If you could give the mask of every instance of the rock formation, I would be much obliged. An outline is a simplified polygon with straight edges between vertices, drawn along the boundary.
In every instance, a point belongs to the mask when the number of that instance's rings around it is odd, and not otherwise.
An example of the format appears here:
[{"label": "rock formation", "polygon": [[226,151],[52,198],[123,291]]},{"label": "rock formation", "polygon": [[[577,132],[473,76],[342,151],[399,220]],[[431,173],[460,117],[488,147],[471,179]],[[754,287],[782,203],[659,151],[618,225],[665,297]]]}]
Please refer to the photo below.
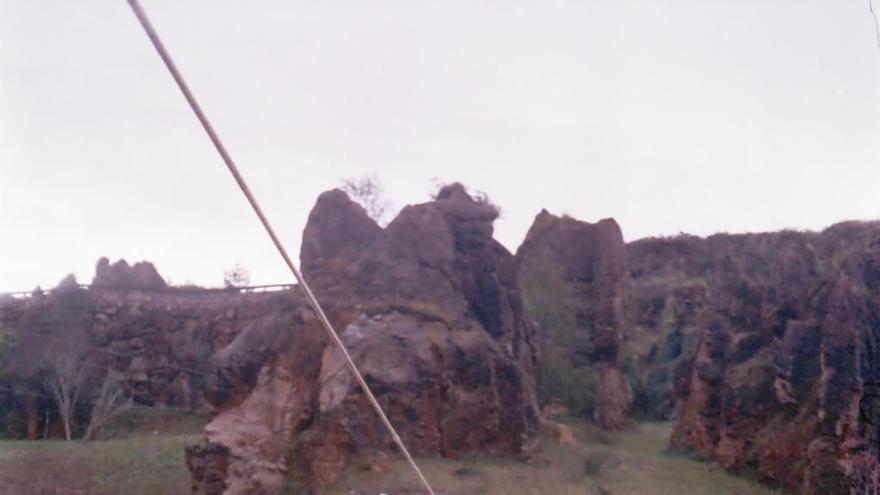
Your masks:
[{"label": "rock formation", "polygon": [[[71,358],[85,362],[89,377],[99,383],[102,376],[111,370],[120,374],[125,389],[138,405],[181,408],[206,413],[212,407],[205,399],[207,377],[213,355],[230,344],[241,331],[254,327],[274,327],[277,320],[295,312],[298,303],[292,291],[261,294],[240,294],[236,292],[205,290],[177,291],[138,290],[127,284],[124,288],[99,284],[87,290],[80,287],[69,277],[49,294],[23,299],[0,300],[0,397],[19,413],[6,415],[2,430],[7,437],[37,436],[36,423],[54,403],[39,396],[46,394],[39,373],[51,361],[60,358]],[[37,399],[22,402],[16,393]],[[83,409],[80,416],[87,417],[88,411]]]},{"label": "rock formation", "polygon": [[[492,238],[492,222],[497,215],[493,207],[473,200],[459,184],[442,188],[435,201],[407,207],[383,230],[340,190],[321,194],[310,216],[302,244],[302,267],[357,363],[406,444],[416,455],[433,454],[455,457],[470,451],[523,457],[533,449],[538,422],[533,373],[536,357],[533,331],[522,312],[514,257]],[[215,368],[225,384],[216,390],[226,390],[249,370],[250,382],[231,398],[219,397],[215,404],[220,412],[206,429],[206,444],[189,449],[188,459],[197,493],[268,493],[286,483],[302,483],[314,488],[330,485],[355,458],[395,451],[392,440],[348,372],[338,351],[324,342],[323,332],[314,318],[301,318],[276,347],[262,342],[268,338],[247,330],[218,355]],[[263,357],[251,359],[256,349],[268,349]]]},{"label": "rock formation", "polygon": [[[491,237],[496,208],[469,196],[461,185],[443,187],[434,201],[406,207],[384,230],[340,190],[322,193],[310,215],[302,245],[302,268],[346,344],[401,436],[415,454],[454,457],[473,452],[528,457],[535,445],[538,422],[536,375],[545,399],[559,399],[574,414],[589,412],[605,429],[627,428],[632,415],[676,420],[671,446],[706,454],[728,470],[749,471],[792,494],[850,494],[859,481],[880,477],[880,222],[846,222],[817,233],[793,232],[648,239],[624,244],[619,226],[611,219],[592,224],[540,212],[515,258]],[[101,261],[91,288],[82,289],[71,276],[50,293],[23,299],[0,299],[0,436],[37,438],[49,408],[39,376],[48,354],[72,353],[99,373],[120,372],[124,386],[139,404],[193,409],[212,415],[203,441],[186,452],[196,494],[268,494],[302,485],[317,489],[331,485],[350,464],[395,452],[394,445],[297,288],[272,294],[169,288],[151,264]],[[551,400],[547,410],[564,410]]]},{"label": "rock formation", "polygon": [[108,258],[102,257],[97,263],[92,285],[98,287],[121,289],[162,290],[167,288],[167,284],[152,264],[148,262],[138,262],[131,267],[123,258],[110,265]]},{"label": "rock formation", "polygon": [[[660,350],[640,354],[644,358],[680,348],[675,379],[676,424],[672,442],[675,447],[696,449],[732,470],[754,469],[764,481],[782,486],[787,492],[813,494],[850,493],[856,458],[877,456],[877,433],[870,423],[877,421],[859,412],[871,399],[870,387],[878,379],[877,340],[880,335],[880,223],[848,223],[835,225],[819,234],[791,232],[767,234],[716,235],[705,239],[686,237],[637,241],[628,246],[633,281],[643,297],[629,305],[645,323],[643,331],[655,330]],[[645,317],[661,307],[665,317]]]},{"label": "rock formation", "polygon": [[612,218],[592,224],[565,217],[557,217],[543,210],[536,218],[517,254],[521,277],[524,281],[525,296],[539,313],[555,306],[562,313],[569,313],[571,317],[544,318],[540,330],[549,353],[553,346],[565,353],[560,358],[572,364],[571,374],[582,368],[593,375],[593,384],[577,383],[573,387],[591,387],[595,400],[593,415],[599,425],[609,429],[622,429],[630,424],[630,408],[632,400],[630,386],[621,373],[622,356],[622,339],[629,329],[625,309],[628,281],[626,250],[620,228]]}]

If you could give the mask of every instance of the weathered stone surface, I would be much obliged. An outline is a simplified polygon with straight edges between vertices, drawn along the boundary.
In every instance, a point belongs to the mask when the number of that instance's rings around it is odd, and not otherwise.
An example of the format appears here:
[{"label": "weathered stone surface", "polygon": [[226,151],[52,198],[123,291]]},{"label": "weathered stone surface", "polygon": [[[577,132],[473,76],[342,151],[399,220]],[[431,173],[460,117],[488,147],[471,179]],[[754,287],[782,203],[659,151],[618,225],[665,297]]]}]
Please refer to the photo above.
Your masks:
[{"label": "weathered stone surface", "polygon": [[[167,406],[207,413],[215,406],[204,395],[231,397],[248,382],[243,379],[219,393],[212,386],[223,379],[211,374],[214,358],[226,364],[223,354],[215,355],[235,340],[239,333],[251,329],[276,336],[279,327],[289,327],[298,322],[300,304],[294,291],[262,294],[240,294],[236,292],[170,289],[162,291],[107,287],[80,288],[75,284],[68,284],[39,297],[0,301],[0,400],[15,403],[18,396],[7,390],[46,395],[39,373],[42,367],[60,356],[80,358],[89,363],[85,368],[92,382],[100,384],[104,374],[112,371],[120,374],[123,386],[137,404],[162,407]],[[35,417],[54,407],[52,401],[40,399],[12,406],[8,409],[23,407],[26,413],[27,428],[11,414],[0,433],[12,437],[20,437],[25,429],[30,437],[36,436]],[[83,406],[76,427],[85,427],[88,410]],[[264,358],[271,349],[253,349],[252,359]]]},{"label": "weathered stone surface", "polygon": [[[205,443],[186,451],[196,493],[273,493],[285,483],[297,482],[318,488],[332,482],[353,459],[394,452],[394,444],[341,361],[339,352],[329,346],[323,330],[296,290],[273,294],[168,289],[152,265],[100,260],[91,290],[76,288],[0,306],[0,323],[17,329],[18,342],[46,350],[46,338],[59,339],[59,347],[80,349],[95,368],[121,371],[125,386],[138,403],[196,409],[215,415],[205,431]],[[491,237],[495,208],[472,199],[459,184],[442,189],[435,201],[407,207],[386,229],[381,229],[341,192],[331,191],[318,198],[303,240],[303,268],[383,406],[414,453],[454,457],[470,451],[524,457],[534,448],[538,419],[533,374],[537,358],[532,327],[523,316],[514,257]],[[2,376],[32,376],[38,366],[25,359],[2,363]],[[34,417],[21,427],[34,430],[41,405],[20,405]],[[54,322],[50,332],[37,333],[48,316]]]},{"label": "weathered stone surface", "polygon": [[[455,457],[467,452],[503,455],[524,455],[533,445],[538,424],[530,377],[511,361],[487,333],[466,328],[457,328],[440,321],[426,321],[415,315],[391,312],[371,317],[364,316],[346,327],[344,339],[352,354],[404,441],[416,455],[433,454]],[[293,460],[299,472],[323,485],[333,481],[350,458],[372,452],[394,450],[392,440],[346,369],[340,351],[327,347],[318,380],[319,407],[315,422],[298,442]],[[316,451],[323,453],[317,461],[308,453]],[[326,438],[344,439],[339,443],[326,443]]]},{"label": "weathered stone surface", "polygon": [[112,264],[103,256],[97,263],[92,285],[98,287],[107,287],[119,289],[162,290],[167,288],[167,284],[152,264],[144,261],[136,263],[131,267],[123,258]]},{"label": "weathered stone surface", "polygon": [[[628,273],[625,246],[620,228],[612,218],[592,224],[567,217],[557,217],[544,210],[537,216],[517,254],[521,276],[539,280],[541,276],[533,271],[558,271],[567,293],[558,296],[573,299],[561,310],[572,312],[574,328],[561,329],[549,322],[540,330],[549,341],[564,346],[559,332],[575,332],[584,343],[568,360],[577,361],[578,367],[591,367],[596,378],[593,391],[595,402],[594,418],[598,424],[607,429],[620,429],[631,425],[630,412],[632,396],[629,384],[620,371],[623,356],[622,343],[629,325],[625,307],[628,283]],[[526,289],[537,292],[552,290],[544,284],[537,283]],[[555,300],[545,304],[558,304]]]},{"label": "weathered stone surface", "polygon": [[[672,446],[698,450],[732,471],[748,470],[794,494],[848,493],[863,474],[876,475],[880,388],[880,223],[843,222],[820,233],[788,232],[640,240],[624,246],[619,227],[611,219],[592,224],[540,213],[516,259],[492,238],[493,206],[472,199],[459,184],[441,190],[436,201],[407,207],[383,230],[340,191],[327,192],[318,199],[303,238],[302,266],[378,398],[414,453],[454,457],[471,452],[525,457],[533,449],[538,422],[534,382],[538,340],[520,301],[523,262],[543,255],[574,289],[573,325],[582,330],[584,352],[573,357],[589,365],[596,402],[594,416],[599,424],[614,429],[628,426],[631,409],[646,416],[676,419]],[[262,295],[168,289],[150,264],[100,261],[92,290],[83,290],[70,278],[49,295],[0,302],[0,386],[41,393],[36,375],[46,353],[77,351],[101,370],[118,370],[137,403],[196,409],[214,414],[203,443],[186,451],[196,494],[272,493],[289,483],[327,487],[356,459],[377,466],[394,453],[394,445],[297,290]],[[37,437],[48,402],[0,391],[0,405],[7,413],[0,434]]]},{"label": "weathered stone surface", "polygon": [[[361,209],[338,190],[327,192],[319,197],[303,236],[302,259],[303,272],[319,296],[331,302],[337,296],[343,296],[373,312],[403,306],[449,321],[469,319],[478,322],[482,329],[504,344],[522,366],[531,369],[536,358],[530,331],[523,316],[514,258],[492,236],[492,222],[497,215],[494,207],[474,201],[459,184],[453,184],[440,191],[435,202],[406,206],[383,231]],[[338,230],[343,225],[351,235],[344,235]]]},{"label": "weathered stone surface", "polygon": [[[523,316],[514,257],[491,237],[495,208],[473,200],[459,184],[443,188],[435,201],[407,207],[383,230],[339,190],[321,194],[305,228],[302,250],[302,268],[385,411],[414,454],[437,454],[454,457],[470,451],[515,456],[527,456],[534,446],[538,423],[533,374],[536,358],[533,330]],[[291,480],[316,488],[331,484],[354,459],[395,451],[393,441],[345,366],[340,352],[323,341],[323,331],[314,319],[294,324],[295,330],[277,347],[261,344],[264,338],[247,329],[216,356],[217,393],[208,393],[220,412],[206,429],[206,441],[228,448],[224,494],[270,493]],[[222,397],[224,390],[237,389],[232,398]],[[253,349],[271,349],[255,358]],[[203,487],[201,493],[221,493]]]},{"label": "weathered stone surface", "polygon": [[220,444],[207,443],[187,447],[186,452],[187,467],[192,475],[192,492],[197,493],[221,493],[227,488],[226,484],[229,468],[228,462],[230,457],[228,448]]},{"label": "weathered stone surface", "polygon": [[[717,235],[704,239],[689,237],[641,240],[628,245],[634,292],[638,297],[628,305],[645,333],[654,331],[659,343],[683,329],[681,358],[676,359],[675,394],[676,423],[672,446],[691,448],[710,456],[731,470],[754,468],[763,480],[782,486],[787,492],[811,494],[850,493],[850,459],[864,454],[876,457],[876,430],[866,423],[859,407],[867,395],[866,385],[880,378],[880,364],[876,352],[880,329],[877,269],[880,264],[880,223],[848,223],[833,226],[821,233],[784,232],[769,234]],[[647,370],[651,365],[646,346],[631,346]],[[682,304],[682,292],[689,293],[688,304]]]}]

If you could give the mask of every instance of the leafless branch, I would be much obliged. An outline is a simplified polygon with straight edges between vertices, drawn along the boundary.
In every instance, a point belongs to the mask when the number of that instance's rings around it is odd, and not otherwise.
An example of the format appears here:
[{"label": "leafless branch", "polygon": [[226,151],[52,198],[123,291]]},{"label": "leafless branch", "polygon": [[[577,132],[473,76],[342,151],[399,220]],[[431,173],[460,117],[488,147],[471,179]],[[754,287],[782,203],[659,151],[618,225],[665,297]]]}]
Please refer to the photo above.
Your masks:
[{"label": "leafless branch", "polygon": [[378,223],[383,224],[392,207],[390,202],[384,196],[384,187],[376,174],[369,174],[358,178],[353,178],[343,179],[342,184],[342,188],[351,198],[362,206],[370,217]]},{"label": "leafless branch", "polygon": [[97,432],[115,418],[132,407],[131,398],[126,396],[118,375],[112,371],[107,373],[98,396],[95,401],[92,408],[90,421],[83,438],[85,440],[90,440],[93,434]]},{"label": "leafless branch", "polygon": [[68,441],[72,439],[71,423],[81,393],[87,382],[86,366],[80,355],[72,353],[56,354],[48,356],[47,362],[44,366],[44,380],[54,399],[65,428],[65,436]]}]

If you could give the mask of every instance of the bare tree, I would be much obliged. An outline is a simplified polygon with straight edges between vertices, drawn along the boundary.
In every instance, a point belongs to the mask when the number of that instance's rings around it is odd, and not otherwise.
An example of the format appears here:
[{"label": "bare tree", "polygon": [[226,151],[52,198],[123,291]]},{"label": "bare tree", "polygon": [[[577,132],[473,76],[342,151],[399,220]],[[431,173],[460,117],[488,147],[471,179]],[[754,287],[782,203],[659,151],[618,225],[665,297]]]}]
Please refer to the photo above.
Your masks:
[{"label": "bare tree", "polygon": [[85,440],[90,440],[92,435],[108,424],[112,420],[132,407],[131,397],[127,396],[123,388],[118,374],[113,371],[109,371],[105,376],[102,386],[92,408],[91,413],[90,421],[83,438]]},{"label": "bare tree", "polygon": [[247,287],[250,283],[250,275],[247,269],[243,267],[240,263],[236,262],[234,266],[224,272],[224,284],[227,288],[242,287]]},{"label": "bare tree", "polygon": [[435,176],[429,179],[429,189],[428,193],[431,200],[437,200],[440,190],[448,183],[441,180],[439,177]]},{"label": "bare tree", "polygon": [[87,383],[86,365],[80,354],[76,353],[49,354],[43,370],[44,381],[46,386],[52,394],[64,425],[66,440],[70,441],[72,437],[71,423],[80,395]]},{"label": "bare tree", "polygon": [[346,192],[353,200],[357,202],[365,209],[367,214],[378,223],[383,224],[392,207],[391,203],[385,197],[384,187],[376,174],[366,174],[359,178],[350,178],[342,180],[342,190]]}]

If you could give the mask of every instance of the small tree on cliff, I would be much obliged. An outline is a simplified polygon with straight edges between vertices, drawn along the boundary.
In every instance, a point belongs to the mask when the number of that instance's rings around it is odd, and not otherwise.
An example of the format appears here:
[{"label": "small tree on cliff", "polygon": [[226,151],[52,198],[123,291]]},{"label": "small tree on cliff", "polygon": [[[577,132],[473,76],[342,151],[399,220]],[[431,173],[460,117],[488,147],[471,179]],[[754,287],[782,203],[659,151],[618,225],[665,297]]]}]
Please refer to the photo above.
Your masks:
[{"label": "small tree on cliff", "polygon": [[391,202],[385,198],[385,194],[384,187],[377,175],[375,173],[365,175],[359,178],[352,178],[342,179],[341,189],[348,194],[350,198],[360,204],[371,218],[381,225],[385,223],[386,219],[392,208]]},{"label": "small tree on cliff", "polygon": [[244,287],[248,286],[250,283],[250,276],[248,270],[239,263],[237,261],[233,267],[224,271],[224,276],[223,278],[225,287],[229,288]]}]

